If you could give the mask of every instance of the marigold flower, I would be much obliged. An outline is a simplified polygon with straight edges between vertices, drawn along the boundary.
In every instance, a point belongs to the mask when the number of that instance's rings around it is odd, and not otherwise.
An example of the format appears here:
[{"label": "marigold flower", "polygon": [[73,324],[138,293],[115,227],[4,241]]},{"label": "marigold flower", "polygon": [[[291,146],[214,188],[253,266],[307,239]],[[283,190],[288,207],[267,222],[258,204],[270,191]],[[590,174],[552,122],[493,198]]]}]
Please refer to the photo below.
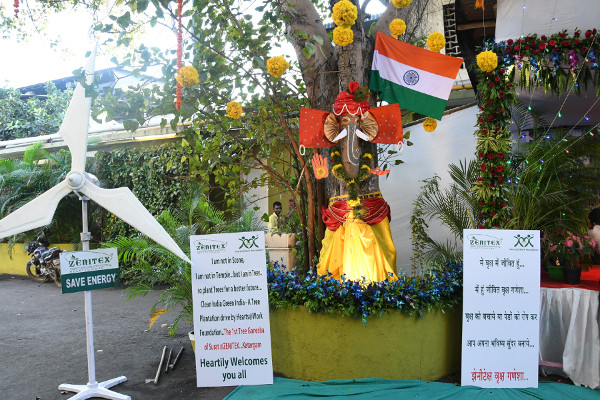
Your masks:
[{"label": "marigold flower", "polygon": [[412,0],[392,0],[393,3],[396,8],[405,8],[409,6],[412,2]]},{"label": "marigold flower", "polygon": [[227,110],[226,108],[227,116],[234,119],[238,119],[241,115],[243,111],[240,103],[231,101],[227,105]]},{"label": "marigold flower", "polygon": [[432,132],[436,129],[437,125],[437,121],[435,119],[431,118],[427,118],[423,123],[423,127],[426,132]]},{"label": "marigold flower", "polygon": [[355,207],[361,204],[361,201],[358,199],[354,200],[349,200],[347,201],[347,205],[354,208]]},{"label": "marigold flower", "polygon": [[342,47],[353,43],[353,33],[352,29],[343,27],[336,27],[333,32],[333,37],[334,43]]},{"label": "marigold flower", "polygon": [[392,37],[396,38],[400,35],[404,34],[406,30],[406,23],[401,19],[394,19],[389,25],[390,32]]},{"label": "marigold flower", "polygon": [[176,79],[179,84],[183,87],[191,87],[199,83],[199,75],[197,70],[192,66],[184,66],[179,69]]},{"label": "marigold flower", "polygon": [[266,63],[268,72],[275,78],[280,78],[285,72],[289,68],[290,64],[286,61],[284,56],[275,56],[277,57],[272,57],[268,59]]},{"label": "marigold flower", "polygon": [[340,27],[348,28],[354,24],[357,18],[357,7],[348,0],[342,0],[333,5],[333,10],[332,17],[335,24]]},{"label": "marigold flower", "polygon": [[441,33],[437,32],[432,32],[428,37],[427,41],[427,45],[430,50],[435,52],[439,52],[445,47],[446,41],[444,37]]},{"label": "marigold flower", "polygon": [[477,58],[477,65],[482,71],[489,72],[493,71],[497,66],[498,62],[498,58],[495,52],[489,51],[485,51],[478,54],[476,58]]}]

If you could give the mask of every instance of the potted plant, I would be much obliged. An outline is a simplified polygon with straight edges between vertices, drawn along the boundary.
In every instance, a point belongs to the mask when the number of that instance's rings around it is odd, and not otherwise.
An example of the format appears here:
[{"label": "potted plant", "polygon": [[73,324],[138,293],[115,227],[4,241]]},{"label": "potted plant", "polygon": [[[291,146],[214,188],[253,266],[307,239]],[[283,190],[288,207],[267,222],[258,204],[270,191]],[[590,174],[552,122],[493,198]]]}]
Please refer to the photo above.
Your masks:
[{"label": "potted plant", "polygon": [[588,235],[577,235],[567,231],[557,243],[550,243],[547,256],[549,261],[553,265],[562,267],[564,276],[565,283],[572,284],[578,284],[579,282],[582,269],[587,271],[592,263],[592,257],[594,253],[595,243]]}]

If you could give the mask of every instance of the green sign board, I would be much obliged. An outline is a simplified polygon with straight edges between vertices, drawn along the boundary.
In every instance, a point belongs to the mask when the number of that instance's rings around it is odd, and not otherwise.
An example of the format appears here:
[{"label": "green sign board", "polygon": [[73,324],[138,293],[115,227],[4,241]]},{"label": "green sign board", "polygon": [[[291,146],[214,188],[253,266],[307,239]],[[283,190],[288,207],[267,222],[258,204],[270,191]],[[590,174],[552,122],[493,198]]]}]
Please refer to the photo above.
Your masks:
[{"label": "green sign board", "polygon": [[115,286],[119,279],[118,257],[116,248],[103,249],[75,252],[64,252],[60,254],[62,293],[69,293],[92,290],[111,287]]}]

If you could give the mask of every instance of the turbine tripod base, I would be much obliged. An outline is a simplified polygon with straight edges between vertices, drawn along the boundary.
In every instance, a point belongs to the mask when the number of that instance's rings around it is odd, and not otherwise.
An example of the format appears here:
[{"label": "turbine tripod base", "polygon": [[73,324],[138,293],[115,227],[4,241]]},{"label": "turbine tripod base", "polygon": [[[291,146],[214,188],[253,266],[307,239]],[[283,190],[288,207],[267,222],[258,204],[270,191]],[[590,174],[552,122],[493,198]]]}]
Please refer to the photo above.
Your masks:
[{"label": "turbine tripod base", "polygon": [[124,395],[107,389],[128,380],[125,376],[122,376],[117,378],[112,379],[99,383],[83,385],[61,384],[57,389],[67,391],[76,392],[77,394],[68,400],[83,400],[93,398],[101,398],[113,400],[131,400],[131,396]]}]

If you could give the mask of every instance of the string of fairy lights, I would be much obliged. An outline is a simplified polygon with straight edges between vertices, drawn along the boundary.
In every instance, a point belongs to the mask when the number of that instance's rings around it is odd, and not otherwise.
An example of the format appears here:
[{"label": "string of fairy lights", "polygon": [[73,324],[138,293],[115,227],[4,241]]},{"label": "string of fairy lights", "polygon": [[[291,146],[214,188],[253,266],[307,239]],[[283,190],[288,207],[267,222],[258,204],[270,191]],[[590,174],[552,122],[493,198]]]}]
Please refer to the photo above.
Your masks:
[{"label": "string of fairy lights", "polygon": [[[570,86],[560,107],[557,113],[545,132],[543,136],[547,137],[557,118],[561,118],[561,113],[569,97],[577,83],[580,74],[582,70],[580,67],[574,79],[574,84]],[[566,138],[570,136],[573,131],[584,119],[589,120],[588,115],[598,102],[599,98],[596,98],[595,102],[588,109],[579,120],[576,124],[572,125],[570,129],[560,140],[566,140]],[[585,133],[573,140],[570,145],[565,148],[565,150],[568,154],[568,149],[579,141],[584,139],[586,134],[593,135],[593,130],[599,126],[596,124]],[[558,142],[545,153],[542,159],[555,150],[558,146]],[[587,60],[592,47],[590,46],[584,59]]]}]

